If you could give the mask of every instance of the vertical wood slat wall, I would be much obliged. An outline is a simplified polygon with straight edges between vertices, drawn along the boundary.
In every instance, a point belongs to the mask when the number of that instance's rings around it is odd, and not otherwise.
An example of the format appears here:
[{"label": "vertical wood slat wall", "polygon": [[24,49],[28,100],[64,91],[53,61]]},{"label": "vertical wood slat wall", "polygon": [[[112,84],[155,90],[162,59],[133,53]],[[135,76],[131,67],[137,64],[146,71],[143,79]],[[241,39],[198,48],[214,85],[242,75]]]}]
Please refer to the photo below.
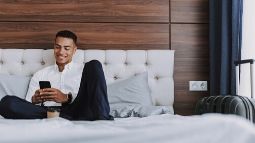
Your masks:
[{"label": "vertical wood slat wall", "polygon": [[208,96],[208,92],[195,92],[189,91],[189,81],[193,81],[204,80],[209,82],[209,31],[209,0],[170,0],[171,10],[170,26],[171,32],[170,34],[171,38],[171,49],[176,50],[175,57],[175,111],[180,114],[185,115],[189,115],[194,112],[195,104],[198,99],[204,96]]},{"label": "vertical wood slat wall", "polygon": [[209,92],[192,92],[188,91],[188,81],[193,80],[209,80],[208,37],[208,0],[81,0],[46,0],[42,1],[24,0],[9,0],[7,1],[0,1],[0,48],[52,48],[53,40],[56,32],[63,29],[69,29],[77,33],[79,37],[79,48],[84,49],[171,49],[176,50],[175,59],[175,109],[177,114],[188,115],[192,114],[195,103],[200,96],[207,96]]}]

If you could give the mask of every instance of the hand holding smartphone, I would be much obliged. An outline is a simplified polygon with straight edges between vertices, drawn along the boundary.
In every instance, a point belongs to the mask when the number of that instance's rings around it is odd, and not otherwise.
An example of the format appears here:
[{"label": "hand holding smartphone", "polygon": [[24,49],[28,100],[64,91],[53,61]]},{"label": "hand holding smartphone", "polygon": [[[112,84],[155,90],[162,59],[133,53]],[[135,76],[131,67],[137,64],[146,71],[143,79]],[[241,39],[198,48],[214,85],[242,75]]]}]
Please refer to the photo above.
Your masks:
[{"label": "hand holding smartphone", "polygon": [[[51,85],[49,81],[39,81],[39,83],[40,89],[51,88]],[[43,102],[41,102],[41,106],[44,106]]]}]

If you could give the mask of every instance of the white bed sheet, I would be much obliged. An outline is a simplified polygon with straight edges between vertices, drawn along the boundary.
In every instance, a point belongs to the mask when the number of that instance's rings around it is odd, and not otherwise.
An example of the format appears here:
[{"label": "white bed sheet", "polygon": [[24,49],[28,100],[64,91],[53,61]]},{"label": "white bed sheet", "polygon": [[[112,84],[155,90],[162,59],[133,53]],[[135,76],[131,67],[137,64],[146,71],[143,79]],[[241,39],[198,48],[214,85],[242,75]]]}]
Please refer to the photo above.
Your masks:
[{"label": "white bed sheet", "polygon": [[115,121],[77,121],[73,122],[60,118],[37,120],[14,120],[0,119],[0,143],[27,143],[31,142],[36,143],[82,143],[86,142],[93,143],[132,143],[136,142],[143,143],[187,143],[254,143],[255,139],[255,126],[246,120],[233,115],[227,115],[211,114],[200,116],[182,116],[167,114],[157,115],[142,118],[132,117],[131,118],[115,119]]}]

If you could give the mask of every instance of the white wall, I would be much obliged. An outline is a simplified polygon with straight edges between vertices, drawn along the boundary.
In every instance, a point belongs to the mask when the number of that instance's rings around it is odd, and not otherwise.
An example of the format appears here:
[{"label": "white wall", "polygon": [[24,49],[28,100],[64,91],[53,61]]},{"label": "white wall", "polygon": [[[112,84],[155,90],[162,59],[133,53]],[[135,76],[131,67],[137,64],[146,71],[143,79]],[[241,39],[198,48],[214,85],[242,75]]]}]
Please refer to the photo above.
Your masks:
[{"label": "white wall", "polygon": [[[242,59],[255,59],[255,13],[255,0],[244,0],[243,17],[243,26],[242,49]],[[246,65],[242,67],[242,68],[240,88],[240,95],[246,96],[250,97],[250,74],[249,67],[250,66]],[[255,90],[255,86],[253,86],[254,88]],[[255,79],[253,79],[254,80],[255,82]]]}]

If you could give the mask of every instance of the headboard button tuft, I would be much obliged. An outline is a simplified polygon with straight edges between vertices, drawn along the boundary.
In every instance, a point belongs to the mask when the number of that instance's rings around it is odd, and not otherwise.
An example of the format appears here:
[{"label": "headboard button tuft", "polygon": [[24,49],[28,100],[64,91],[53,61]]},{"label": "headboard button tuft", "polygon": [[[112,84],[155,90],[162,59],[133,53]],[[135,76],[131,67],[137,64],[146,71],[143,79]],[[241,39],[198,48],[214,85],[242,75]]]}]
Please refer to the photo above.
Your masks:
[{"label": "headboard button tuft", "polygon": [[41,65],[45,65],[45,62],[43,61],[41,61]]},{"label": "headboard button tuft", "polygon": [[114,76],[114,80],[117,80],[118,78],[118,76]]}]

